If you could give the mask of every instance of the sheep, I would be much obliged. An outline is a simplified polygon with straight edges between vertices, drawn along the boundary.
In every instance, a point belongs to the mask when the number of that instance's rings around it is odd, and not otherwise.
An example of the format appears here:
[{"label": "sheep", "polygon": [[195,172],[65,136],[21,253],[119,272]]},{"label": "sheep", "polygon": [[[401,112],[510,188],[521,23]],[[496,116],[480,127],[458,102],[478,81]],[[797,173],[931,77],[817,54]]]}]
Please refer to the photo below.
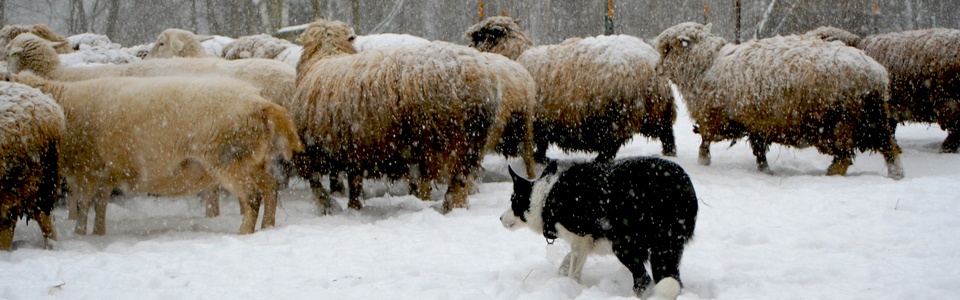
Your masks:
[{"label": "sheep", "polygon": [[384,47],[396,46],[419,45],[430,43],[429,40],[416,36],[405,34],[384,33],[382,34],[377,34],[357,36],[353,44],[354,49],[359,52],[376,49]]},{"label": "sheep", "polygon": [[197,35],[190,31],[175,28],[171,28],[165,30],[160,34],[145,58],[145,59],[160,58],[183,57],[197,57],[199,58],[211,56],[200,43],[214,38],[211,36],[201,35]]},{"label": "sheep", "polygon": [[40,226],[46,248],[50,249],[57,238],[50,214],[59,191],[60,180],[58,166],[58,159],[61,137],[66,130],[63,110],[48,96],[37,90],[18,83],[0,82],[0,250],[10,250],[13,242],[14,230],[18,220],[23,217],[35,219]]},{"label": "sheep", "polygon": [[471,26],[466,32],[467,37],[472,42],[471,47],[475,48],[481,51],[501,54],[515,61],[526,50],[535,46],[534,42],[524,34],[518,20],[503,16],[495,16],[489,17],[478,23]]},{"label": "sheep", "polygon": [[473,47],[481,50],[502,51],[505,56],[514,56],[519,49],[526,49],[515,59],[530,72],[537,84],[537,99],[535,117],[536,161],[541,162],[547,161],[546,152],[551,142],[565,151],[589,151],[598,153],[597,161],[611,161],[621,147],[637,133],[659,139],[663,145],[662,154],[666,156],[676,156],[676,148],[672,128],[676,115],[676,111],[668,81],[657,76],[654,69],[659,57],[651,47],[638,38],[623,35],[568,39],[561,44],[528,48],[532,45],[513,20],[507,17],[492,17],[468,29],[465,35],[472,40]]},{"label": "sheep", "polygon": [[351,47],[355,36],[352,28],[342,22],[319,19],[309,25],[299,38],[305,48],[298,66],[296,98],[287,106],[307,147],[306,151],[296,156],[294,160],[302,177],[308,179],[323,214],[339,209],[337,203],[329,199],[316,174],[329,174],[333,169],[347,172],[349,191],[349,208],[361,209],[362,177],[409,178],[417,188],[415,194],[422,199],[429,199],[430,180],[443,180],[450,183],[442,205],[443,212],[466,207],[470,181],[479,167],[500,104],[498,76],[485,66],[489,58],[472,49],[432,43],[414,47],[391,47],[358,53]]},{"label": "sheep", "polygon": [[285,63],[295,68],[299,61],[303,51],[303,47],[295,45],[296,46],[289,47],[277,55],[274,59]]},{"label": "sheep", "polygon": [[10,76],[12,80],[35,87],[51,95],[64,110],[67,125],[63,140],[60,167],[71,189],[79,200],[79,212],[75,229],[77,234],[86,234],[87,216],[91,201],[95,204],[94,234],[105,235],[106,196],[116,187],[126,192],[160,195],[178,195],[195,194],[219,185],[238,196],[243,217],[239,234],[254,233],[261,201],[265,207],[261,229],[275,226],[276,195],[277,183],[271,172],[271,159],[278,155],[290,159],[294,152],[303,151],[303,146],[286,109],[261,97],[257,89],[242,81],[224,77],[157,77],[153,78],[111,77],[75,82],[49,81],[28,72]]},{"label": "sheep", "polygon": [[884,156],[890,178],[901,179],[904,174],[897,143],[891,125],[892,120],[887,103],[889,96],[889,79],[884,67],[857,49],[838,43],[829,43],[814,38],[791,36],[755,40],[738,45],[728,45],[724,39],[710,33],[711,26],[688,22],[669,27],[657,37],[656,47],[662,58],[657,69],[678,85],[701,139],[699,162],[703,165],[710,165],[709,147],[712,142],[747,137],[757,160],[758,170],[771,173],[765,156],[771,142],[796,147],[815,146],[820,152],[834,157],[827,175],[845,175],[854,157],[856,149],[878,151]]},{"label": "sheep", "polygon": [[82,34],[74,35],[67,38],[71,49],[76,50],[81,50],[81,45],[85,45],[90,47],[105,46],[109,46],[116,45],[116,48],[120,48],[118,44],[114,44],[107,36],[98,34],[90,33],[84,33]]},{"label": "sheep", "polygon": [[227,45],[223,50],[225,59],[235,59],[258,58],[274,59],[287,48],[294,46],[294,44],[288,41],[276,38],[266,34],[260,34],[258,35],[244,36],[237,39],[233,42]]},{"label": "sheep", "polygon": [[[44,39],[55,42],[67,42],[67,39],[56,33],[45,24],[36,24],[34,25],[7,25],[1,28],[0,29],[0,49],[4,49],[14,38],[24,33],[31,33]],[[58,54],[63,54],[70,53],[74,51],[69,44],[59,44],[55,49]]]},{"label": "sheep", "polygon": [[907,31],[872,35],[862,38],[844,30],[831,27],[821,27],[806,34],[829,40],[838,40],[848,45],[861,49],[868,55],[886,67],[890,77],[891,100],[889,105],[894,116],[900,123],[913,122],[936,123],[948,133],[940,148],[940,153],[957,153],[960,146],[960,79],[960,37],[960,30],[942,28]]},{"label": "sheep", "polygon": [[50,50],[59,43],[50,42],[30,34],[25,34],[13,39],[7,54],[9,72],[15,74],[22,70],[29,70],[44,78],[62,81],[74,81],[113,76],[143,77],[188,75],[209,76],[227,76],[246,81],[260,89],[263,97],[276,103],[281,103],[292,97],[294,92],[295,68],[280,62],[266,59],[254,59],[231,61],[214,58],[177,58],[144,60],[122,65],[108,65],[78,68],[63,67],[59,57]]},{"label": "sheep", "polygon": [[[144,77],[189,75],[204,76],[227,76],[242,80],[259,88],[262,96],[275,103],[282,103],[293,97],[295,76],[293,67],[276,61],[264,59],[251,59],[239,61],[229,61],[216,58],[178,58],[143,60],[128,64],[70,68],[61,66],[60,59],[52,50],[55,43],[44,40],[31,34],[22,34],[11,42],[7,55],[9,72],[15,74],[23,70],[31,71],[44,78],[62,81],[75,81],[112,76]],[[217,216],[217,193],[208,193],[206,199],[209,210],[207,216]],[[76,216],[76,205],[69,205],[71,218]]]}]

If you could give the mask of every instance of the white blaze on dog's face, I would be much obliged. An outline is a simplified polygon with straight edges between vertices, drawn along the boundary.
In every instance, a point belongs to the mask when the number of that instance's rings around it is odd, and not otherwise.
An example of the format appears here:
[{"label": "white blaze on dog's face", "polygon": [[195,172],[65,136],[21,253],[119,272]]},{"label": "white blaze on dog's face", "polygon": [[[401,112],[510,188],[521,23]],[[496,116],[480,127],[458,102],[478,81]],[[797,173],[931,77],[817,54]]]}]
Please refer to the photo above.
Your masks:
[{"label": "white blaze on dog's face", "polygon": [[511,168],[509,171],[514,183],[514,189],[511,199],[511,206],[500,218],[503,225],[507,228],[513,230],[523,227],[527,227],[536,232],[541,232],[543,228],[542,212],[545,200],[549,192],[560,176],[555,175],[556,171],[556,165],[552,165],[547,168],[541,178],[535,181],[528,180],[516,174]]}]

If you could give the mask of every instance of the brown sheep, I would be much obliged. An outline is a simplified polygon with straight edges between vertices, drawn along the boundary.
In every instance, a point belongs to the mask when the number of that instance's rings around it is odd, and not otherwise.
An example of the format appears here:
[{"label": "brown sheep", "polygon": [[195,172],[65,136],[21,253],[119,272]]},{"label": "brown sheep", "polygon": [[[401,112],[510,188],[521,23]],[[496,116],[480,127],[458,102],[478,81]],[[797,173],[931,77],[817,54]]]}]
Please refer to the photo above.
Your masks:
[{"label": "brown sheep", "polygon": [[315,173],[328,174],[333,169],[347,172],[349,191],[349,208],[361,209],[362,177],[409,178],[417,188],[415,194],[422,199],[428,199],[431,180],[449,182],[442,208],[443,212],[466,207],[470,183],[479,167],[500,103],[498,76],[485,66],[489,58],[470,48],[433,43],[412,47],[391,47],[356,53],[352,45],[355,35],[353,29],[343,22],[320,19],[310,24],[300,37],[305,49],[298,65],[296,98],[288,105],[308,150],[294,159],[303,177],[309,179],[324,213],[337,209],[334,201],[329,200]]},{"label": "brown sheep", "polygon": [[68,127],[62,143],[60,168],[79,204],[76,233],[86,235],[87,215],[91,201],[95,204],[96,215],[93,234],[105,234],[106,196],[117,187],[125,192],[161,195],[188,195],[220,186],[238,196],[243,217],[239,234],[254,233],[261,201],[265,206],[262,229],[275,225],[276,195],[276,180],[271,173],[271,160],[276,156],[291,158],[294,152],[303,148],[290,117],[284,108],[261,97],[258,90],[241,81],[223,77],[159,77],[151,78],[113,77],[74,82],[49,81],[28,73],[11,76],[13,80],[35,87],[51,95],[63,107]]},{"label": "brown sheep", "polygon": [[[108,65],[89,67],[65,67],[61,65],[59,56],[52,49],[60,43],[50,42],[31,34],[22,34],[12,41],[6,54],[9,72],[15,74],[23,70],[33,72],[44,78],[61,81],[75,81],[112,76],[146,77],[191,75],[196,76],[227,76],[242,80],[259,88],[262,96],[275,103],[284,102],[293,97],[295,72],[293,67],[277,61],[266,59],[250,59],[238,61],[228,61],[217,58],[178,58],[145,60],[123,65]],[[203,194],[208,208],[207,215],[212,217],[219,215],[218,193],[213,191]],[[71,219],[76,218],[76,206],[72,202],[69,206]]]},{"label": "brown sheep", "polygon": [[64,42],[62,44],[58,44],[55,48],[57,54],[65,54],[74,52],[74,50],[69,44],[67,39],[56,33],[45,24],[37,24],[33,25],[7,25],[0,29],[0,49],[4,48],[16,37],[24,33],[31,33],[46,40],[58,43]]},{"label": "brown sheep", "polygon": [[957,153],[960,146],[960,58],[960,30],[942,28],[907,31],[872,35],[862,38],[844,30],[831,27],[822,27],[807,33],[827,40],[839,40],[848,45],[861,49],[868,55],[886,67],[890,77],[891,98],[890,103],[891,112],[900,123],[913,122],[936,123],[948,133],[939,150],[943,153]]},{"label": "brown sheep", "polygon": [[19,219],[24,217],[35,219],[39,224],[44,237],[44,243],[47,248],[52,247],[52,242],[56,240],[56,233],[50,215],[57,197],[60,185],[58,163],[60,139],[65,130],[65,120],[63,110],[48,96],[37,90],[21,84],[8,82],[0,82],[0,250],[11,250],[15,227]]},{"label": "brown sheep", "polygon": [[519,26],[510,17],[490,17],[470,28],[466,33],[475,48],[513,57],[528,70],[537,82],[537,100],[535,114],[536,161],[546,161],[546,151],[551,142],[565,151],[587,151],[599,153],[597,161],[612,161],[621,146],[638,134],[659,139],[663,145],[662,153],[666,156],[676,156],[676,149],[672,126],[675,120],[676,110],[668,81],[658,76],[654,70],[660,56],[651,47],[639,39],[628,36],[601,36],[582,39],[574,38],[557,45],[533,47],[533,43],[519,30]]},{"label": "brown sheep", "polygon": [[710,164],[709,146],[713,142],[748,137],[760,171],[769,172],[766,153],[770,143],[776,143],[796,147],[814,146],[822,153],[835,157],[827,170],[827,175],[845,175],[857,149],[878,151],[884,155],[890,178],[901,179],[904,175],[887,102],[889,95],[887,71],[882,66],[859,50],[837,43],[828,43],[818,39],[793,36],[756,40],[738,45],[728,45],[724,39],[710,33],[710,26],[689,22],[670,27],[658,36],[656,46],[662,57],[658,69],[678,85],[701,137],[700,164]]}]

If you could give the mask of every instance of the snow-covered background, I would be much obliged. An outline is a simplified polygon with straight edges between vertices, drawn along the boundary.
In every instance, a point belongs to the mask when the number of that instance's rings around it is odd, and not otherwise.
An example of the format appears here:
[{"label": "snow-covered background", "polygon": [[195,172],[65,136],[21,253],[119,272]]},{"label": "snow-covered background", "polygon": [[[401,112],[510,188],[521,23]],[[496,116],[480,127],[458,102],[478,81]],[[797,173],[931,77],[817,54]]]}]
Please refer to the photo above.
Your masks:
[{"label": "snow-covered background", "polygon": [[[77,236],[64,208],[54,210],[60,241],[55,251],[42,250],[39,227],[21,221],[16,229],[17,250],[0,253],[0,299],[585,299],[632,298],[630,273],[612,256],[589,258],[580,283],[557,275],[558,262],[547,259],[544,238],[530,230],[507,231],[497,218],[509,206],[510,182],[483,183],[470,198],[470,208],[442,215],[437,212],[438,202],[423,202],[411,196],[383,194],[399,190],[374,181],[367,185],[370,196],[363,210],[318,218],[305,183],[297,182],[281,193],[277,227],[248,235],[236,235],[240,220],[238,205],[233,198],[222,201],[220,218],[205,218],[201,201],[197,197],[171,198],[134,197],[116,200],[109,205],[106,236]],[[935,125],[918,124],[899,127],[897,134],[907,177],[899,182],[889,179],[879,154],[860,154],[846,177],[822,176],[831,160],[812,149],[772,148],[768,155],[774,175],[759,174],[746,142],[713,146],[713,166],[697,165],[698,138],[693,132],[682,102],[676,126],[678,161],[691,176],[701,202],[694,241],[687,247],[680,272],[685,286],[679,299],[959,299],[960,291],[960,155],[937,153],[945,134]],[[659,155],[660,143],[638,137],[619,151],[620,156]],[[505,165],[520,163],[489,155],[484,164],[489,172],[505,172]],[[564,154],[552,148],[551,158],[580,159],[591,157],[583,154]]]}]

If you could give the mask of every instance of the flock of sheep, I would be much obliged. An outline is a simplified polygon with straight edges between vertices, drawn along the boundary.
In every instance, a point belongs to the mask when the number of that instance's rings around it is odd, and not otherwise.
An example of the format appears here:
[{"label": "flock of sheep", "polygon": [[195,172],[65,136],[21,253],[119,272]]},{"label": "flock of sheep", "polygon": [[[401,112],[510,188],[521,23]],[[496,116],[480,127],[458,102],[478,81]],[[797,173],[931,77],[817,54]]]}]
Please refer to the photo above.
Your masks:
[{"label": "flock of sheep", "polygon": [[[859,37],[836,28],[821,28],[802,35],[767,38],[734,45],[711,33],[709,24],[683,23],[665,30],[651,45],[627,35],[572,38],[555,45],[536,46],[522,31],[518,23],[509,17],[490,17],[466,30],[471,47],[401,35],[357,36],[344,22],[321,20],[311,23],[299,37],[300,46],[262,34],[234,39],[198,35],[179,29],[164,30],[153,44],[121,49],[103,36],[88,34],[65,39],[44,26],[7,25],[0,32],[9,82],[0,82],[0,249],[10,249],[17,219],[36,218],[48,245],[56,239],[49,215],[62,181],[67,184],[70,216],[77,219],[76,233],[86,234],[88,208],[95,206],[94,234],[105,234],[105,207],[112,190],[157,195],[200,194],[207,203],[207,216],[217,216],[220,189],[238,196],[243,216],[240,233],[254,233],[261,204],[265,207],[261,228],[274,226],[277,192],[285,175],[296,174],[309,182],[321,215],[341,209],[321,183],[329,175],[331,190],[341,189],[340,174],[345,174],[349,208],[362,208],[362,178],[409,179],[411,194],[429,201],[432,183],[448,184],[442,207],[444,212],[467,206],[467,196],[488,151],[524,159],[527,176],[534,177],[534,164],[549,161],[545,151],[552,144],[565,151],[597,152],[597,161],[613,160],[619,148],[638,134],[661,141],[664,156],[676,156],[673,125],[677,116],[671,81],[683,96],[702,142],[698,162],[710,164],[710,143],[748,138],[760,171],[770,172],[765,155],[772,142],[795,147],[813,146],[834,158],[826,174],[844,175],[858,150],[883,153],[891,179],[905,177],[894,132],[898,122],[936,122],[949,133],[940,150],[955,153],[960,145],[960,30],[932,29]],[[97,50],[122,52],[127,61],[91,61],[95,66],[65,66],[62,57]]]}]

